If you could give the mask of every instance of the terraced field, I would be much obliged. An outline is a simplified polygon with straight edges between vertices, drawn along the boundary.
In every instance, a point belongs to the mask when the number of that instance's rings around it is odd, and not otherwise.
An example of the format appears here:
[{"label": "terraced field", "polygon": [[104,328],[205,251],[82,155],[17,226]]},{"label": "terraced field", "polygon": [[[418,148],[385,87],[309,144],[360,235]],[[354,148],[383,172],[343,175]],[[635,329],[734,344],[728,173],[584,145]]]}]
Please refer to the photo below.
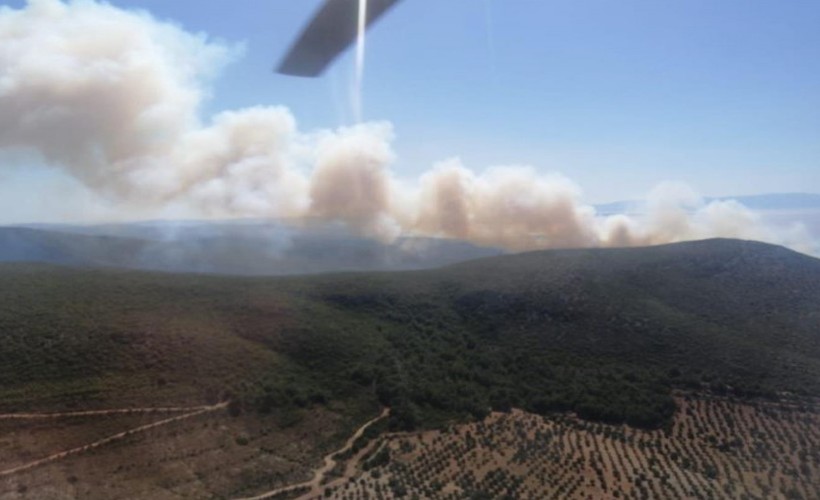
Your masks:
[{"label": "terraced field", "polygon": [[594,498],[790,498],[817,499],[820,491],[820,413],[817,406],[739,402],[726,399],[677,395],[679,410],[669,427],[651,431],[586,422],[570,416],[540,416],[516,410],[509,413],[494,412],[483,421],[442,430],[387,437],[357,478],[329,492],[335,498],[353,499],[376,498],[529,498],[533,499]]}]

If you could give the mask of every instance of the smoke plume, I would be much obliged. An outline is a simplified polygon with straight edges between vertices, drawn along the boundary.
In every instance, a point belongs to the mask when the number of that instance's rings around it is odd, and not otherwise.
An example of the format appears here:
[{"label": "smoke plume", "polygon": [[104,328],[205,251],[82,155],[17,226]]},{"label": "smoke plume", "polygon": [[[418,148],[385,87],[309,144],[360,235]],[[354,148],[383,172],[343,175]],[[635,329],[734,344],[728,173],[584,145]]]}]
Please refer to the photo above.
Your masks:
[{"label": "smoke plume", "polygon": [[216,42],[140,13],[89,0],[32,0],[22,9],[0,8],[0,151],[30,150],[95,192],[123,206],[142,210],[178,206],[205,217],[315,218],[343,222],[363,234],[389,242],[401,235],[425,235],[459,239],[516,250],[563,247],[643,245],[717,236],[752,238],[799,246],[801,233],[783,234],[764,228],[755,214],[735,202],[704,203],[685,186],[662,184],[648,196],[645,216],[597,216],[594,209],[582,202],[580,188],[559,174],[544,175],[527,166],[498,166],[479,173],[454,158],[440,163],[414,182],[400,182],[389,170],[394,160],[392,125],[388,123],[368,123],[336,130],[301,132],[288,108],[265,106],[223,112],[204,121],[200,109],[209,92],[209,82],[241,49]]}]

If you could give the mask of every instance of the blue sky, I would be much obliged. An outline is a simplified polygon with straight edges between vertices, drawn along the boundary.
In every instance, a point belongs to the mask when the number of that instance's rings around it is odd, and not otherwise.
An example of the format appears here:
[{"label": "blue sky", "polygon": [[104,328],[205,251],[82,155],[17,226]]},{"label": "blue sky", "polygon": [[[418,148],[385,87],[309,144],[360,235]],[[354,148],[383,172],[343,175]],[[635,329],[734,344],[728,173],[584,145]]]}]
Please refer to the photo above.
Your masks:
[{"label": "blue sky", "polygon": [[[661,2],[654,0],[405,0],[369,32],[364,100],[365,119],[392,121],[396,132],[397,174],[413,178],[439,160],[458,155],[474,171],[498,164],[530,164],[543,171],[560,171],[582,186],[587,201],[598,202],[641,196],[661,180],[686,181],[704,196],[796,191],[820,192],[820,3],[815,0],[688,0]],[[223,41],[244,44],[244,55],[228,66],[216,81],[205,113],[260,104],[289,106],[304,131],[351,123],[348,95],[353,69],[350,53],[319,80],[280,76],[270,71],[319,4],[319,0],[199,0],[115,0],[113,5],[146,9],[156,17]]]}]

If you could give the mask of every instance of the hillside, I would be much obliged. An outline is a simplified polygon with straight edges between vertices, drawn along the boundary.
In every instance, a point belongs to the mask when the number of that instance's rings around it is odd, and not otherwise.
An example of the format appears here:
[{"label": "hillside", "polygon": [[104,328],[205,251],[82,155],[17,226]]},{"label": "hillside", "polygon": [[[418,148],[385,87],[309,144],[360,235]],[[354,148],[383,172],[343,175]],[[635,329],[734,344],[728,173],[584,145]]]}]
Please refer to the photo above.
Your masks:
[{"label": "hillside", "polygon": [[674,408],[668,395],[671,387],[695,388],[746,396],[770,397],[782,392],[818,394],[820,337],[817,319],[820,296],[820,261],[781,248],[750,242],[714,240],[642,249],[564,251],[539,252],[470,262],[439,271],[398,276],[387,275],[319,277],[309,281],[309,295],[341,310],[380,319],[394,355],[377,364],[377,373],[390,363],[395,367],[379,386],[387,399],[406,394],[426,414],[432,409],[467,410],[479,417],[484,408],[514,406],[537,412],[572,409],[587,418],[652,426],[668,418]]},{"label": "hillside", "polygon": [[585,418],[653,427],[667,421],[675,410],[670,393],[675,387],[768,398],[781,393],[820,396],[820,308],[820,261],[776,246],[731,240],[712,240],[638,249],[548,251],[483,259],[436,270],[395,273],[351,273],[308,277],[252,278],[157,274],[112,270],[85,270],[27,264],[0,265],[0,357],[0,397],[6,410],[65,405],[86,406],[143,399],[198,402],[227,392],[240,397],[248,411],[371,397],[394,407],[394,426],[408,428],[462,415],[484,416],[489,408],[521,407],[538,413],[572,409]]},{"label": "hillside", "polygon": [[[0,263],[0,413],[178,407],[185,422],[124,435],[121,441],[58,463],[0,477],[0,495],[107,498],[241,497],[309,481],[326,453],[339,448],[358,426],[377,415],[379,406],[391,407],[390,417],[375,430],[400,432],[465,425],[514,408],[543,416],[547,430],[567,444],[581,440],[616,452],[634,440],[672,447],[674,454],[650,452],[644,443],[629,453],[659,469],[628,497],[663,491],[731,492],[723,475],[755,473],[775,458],[755,458],[754,448],[782,449],[781,436],[807,435],[792,466],[776,466],[777,474],[746,483],[736,491],[811,491],[818,459],[808,452],[817,437],[801,427],[816,418],[820,384],[820,260],[771,245],[733,240],[712,240],[646,248],[548,251],[479,259],[434,270],[258,278],[78,268],[30,263]],[[564,480],[524,482],[529,472],[543,468],[525,457],[530,445],[506,438],[491,416],[482,441],[509,443],[500,457],[478,449],[468,472],[483,480],[477,494],[507,491],[594,492],[640,478],[635,468],[611,469],[597,453],[572,445],[573,466],[559,460],[549,467]],[[0,420],[0,474],[43,456],[168,418],[127,414],[121,417],[72,417],[46,422]],[[411,449],[399,440],[361,446],[341,468],[389,497],[402,491],[431,492],[442,486],[460,499],[471,476],[431,475],[423,471]],[[727,440],[725,413],[746,413],[740,402],[764,412],[755,418],[774,426],[769,407],[788,412],[788,426],[743,439],[742,457],[731,444],[688,436],[691,426]],[[472,444],[459,430],[455,436],[435,438],[430,450],[434,458]],[[687,409],[680,396],[698,401],[721,398],[726,409],[698,416]],[[503,473],[485,474],[487,461],[506,461],[506,452],[515,457]],[[333,480],[334,493],[353,492],[343,481]],[[665,482],[671,473],[686,481],[679,486]]]}]

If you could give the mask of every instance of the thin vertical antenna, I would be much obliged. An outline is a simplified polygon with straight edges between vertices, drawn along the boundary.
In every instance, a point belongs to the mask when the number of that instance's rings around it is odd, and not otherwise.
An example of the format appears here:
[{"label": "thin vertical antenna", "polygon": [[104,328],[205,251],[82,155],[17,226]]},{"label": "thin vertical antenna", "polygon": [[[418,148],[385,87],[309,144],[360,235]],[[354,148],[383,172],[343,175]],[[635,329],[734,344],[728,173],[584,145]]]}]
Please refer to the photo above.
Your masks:
[{"label": "thin vertical antenna", "polygon": [[356,68],[354,98],[354,117],[359,124],[363,118],[363,80],[364,74],[365,54],[367,7],[367,0],[359,0],[358,25],[356,53]]}]

